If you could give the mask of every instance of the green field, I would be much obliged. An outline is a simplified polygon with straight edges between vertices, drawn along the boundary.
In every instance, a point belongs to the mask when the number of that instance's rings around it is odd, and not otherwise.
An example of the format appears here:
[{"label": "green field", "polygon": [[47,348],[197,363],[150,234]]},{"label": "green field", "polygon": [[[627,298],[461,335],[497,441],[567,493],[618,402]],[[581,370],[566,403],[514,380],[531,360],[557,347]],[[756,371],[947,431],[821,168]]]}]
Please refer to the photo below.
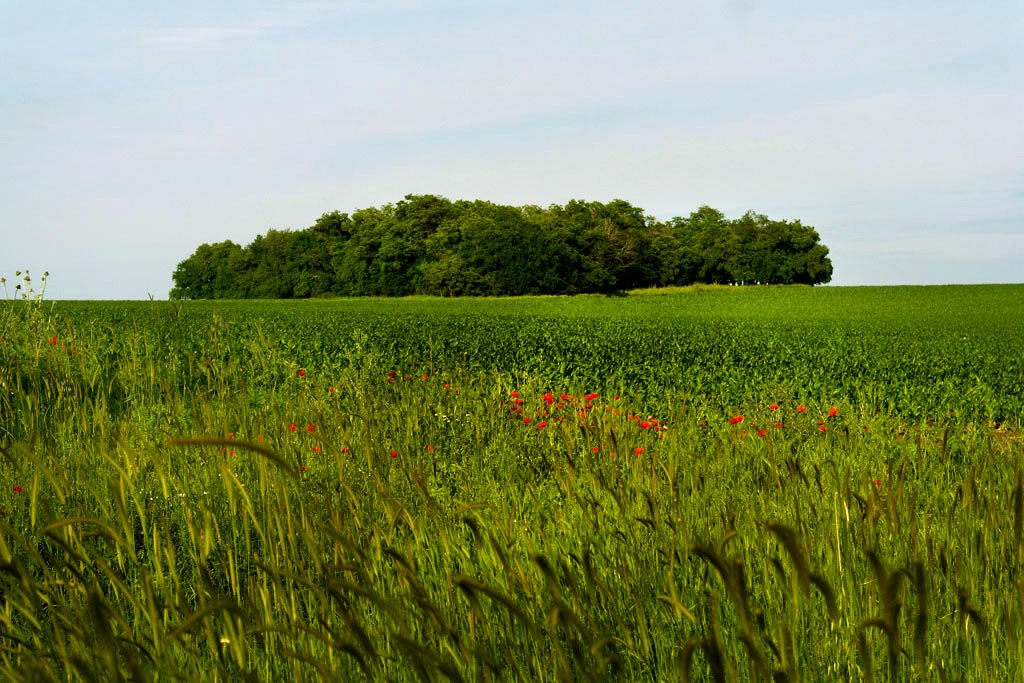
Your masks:
[{"label": "green field", "polygon": [[283,302],[2,302],[0,313],[0,675],[11,680],[774,680],[1024,680],[1024,431],[1024,285],[866,288],[705,288],[635,292],[623,297],[480,299],[356,299]]}]

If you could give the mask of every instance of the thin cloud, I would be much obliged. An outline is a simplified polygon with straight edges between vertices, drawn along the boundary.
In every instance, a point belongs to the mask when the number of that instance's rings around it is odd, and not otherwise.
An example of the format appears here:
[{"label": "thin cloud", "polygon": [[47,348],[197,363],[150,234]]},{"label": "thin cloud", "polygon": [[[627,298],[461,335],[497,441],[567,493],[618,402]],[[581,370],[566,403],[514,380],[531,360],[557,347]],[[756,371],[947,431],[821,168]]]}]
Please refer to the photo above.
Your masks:
[{"label": "thin cloud", "polygon": [[202,26],[198,27],[177,27],[160,29],[146,32],[146,42],[158,46],[163,45],[182,46],[192,48],[203,48],[216,47],[237,39],[251,38],[263,33],[264,29],[257,27]]},{"label": "thin cloud", "polygon": [[144,31],[144,42],[154,46],[179,46],[195,49],[223,47],[235,41],[251,39],[264,36],[276,30],[302,28],[313,24],[329,13],[350,13],[407,11],[419,7],[420,3],[413,0],[396,0],[377,2],[365,0],[309,0],[311,1],[290,2],[276,8],[259,11],[243,19],[234,25],[212,25],[165,27]]}]

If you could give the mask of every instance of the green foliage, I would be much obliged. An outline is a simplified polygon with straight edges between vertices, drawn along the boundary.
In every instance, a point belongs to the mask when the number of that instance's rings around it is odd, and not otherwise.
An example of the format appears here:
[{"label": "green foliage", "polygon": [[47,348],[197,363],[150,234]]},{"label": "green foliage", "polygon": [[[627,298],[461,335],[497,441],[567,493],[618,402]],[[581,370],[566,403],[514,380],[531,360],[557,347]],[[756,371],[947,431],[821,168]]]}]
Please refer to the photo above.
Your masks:
[{"label": "green foliage", "polygon": [[[900,413],[909,420],[932,420],[954,415],[961,420],[1018,421],[1024,411],[1024,386],[1018,381],[1024,349],[1020,288],[1012,285],[938,288],[759,288],[710,287],[684,290],[653,290],[624,297],[538,297],[456,301],[359,299],[306,302],[297,308],[285,302],[240,302],[227,308],[197,301],[182,309],[182,335],[202,335],[212,311],[226,317],[234,335],[242,339],[269,338],[289,353],[302,354],[306,366],[328,368],[358,329],[390,368],[462,367],[534,376],[554,384],[564,381],[612,390],[628,387],[634,396],[661,410],[669,396],[708,403],[721,410],[745,403],[767,390],[805,403],[843,399],[861,405],[867,413]],[[443,269],[428,269],[422,277],[434,287],[473,288],[475,293],[492,294],[495,282],[457,278],[473,271],[452,267],[445,281]],[[108,304],[56,304],[76,326],[112,313]],[[143,317],[148,303],[125,303],[116,308]],[[199,341],[191,340],[193,357],[206,353]],[[163,349],[170,356],[182,356],[180,346]]]},{"label": "green foliage", "polygon": [[0,671],[6,680],[814,680],[1021,679],[1024,656],[1024,606],[1019,588],[1024,549],[1024,401],[1018,381],[1024,341],[1024,297],[1019,286],[934,288],[700,288],[625,297],[139,303],[7,301],[0,310],[0,381],[5,389],[0,437]]},{"label": "green foliage", "polygon": [[816,284],[830,281],[833,267],[816,231],[796,221],[774,221],[752,212],[732,222],[711,207],[702,207],[688,217],[660,223],[622,199],[605,204],[575,200],[548,208],[503,206],[483,201],[452,201],[432,195],[410,195],[396,204],[356,211],[351,216],[336,211],[322,215],[314,225],[299,232],[271,230],[243,248],[231,242],[202,245],[176,268],[171,299],[275,298],[304,298],[325,296],[403,296],[415,294],[454,296],[608,293],[643,287],[711,283]]}]

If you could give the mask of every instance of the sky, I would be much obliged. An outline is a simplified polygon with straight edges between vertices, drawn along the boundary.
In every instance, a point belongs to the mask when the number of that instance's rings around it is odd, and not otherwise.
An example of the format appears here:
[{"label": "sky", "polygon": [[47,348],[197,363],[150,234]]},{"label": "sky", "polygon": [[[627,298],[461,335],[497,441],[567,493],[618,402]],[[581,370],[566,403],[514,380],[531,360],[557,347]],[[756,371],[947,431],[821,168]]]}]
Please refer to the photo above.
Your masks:
[{"label": "sky", "polygon": [[411,193],[518,205],[625,199],[663,221],[709,205],[735,218],[749,210],[814,226],[831,252],[834,285],[1024,283],[1024,1],[832,2],[742,0],[593,2],[378,0],[177,0],[173,2],[0,0],[0,271],[10,291],[16,270],[47,271],[46,299],[164,299],[175,267],[201,244],[232,240],[244,246],[270,229],[306,229],[323,213],[395,203]]}]

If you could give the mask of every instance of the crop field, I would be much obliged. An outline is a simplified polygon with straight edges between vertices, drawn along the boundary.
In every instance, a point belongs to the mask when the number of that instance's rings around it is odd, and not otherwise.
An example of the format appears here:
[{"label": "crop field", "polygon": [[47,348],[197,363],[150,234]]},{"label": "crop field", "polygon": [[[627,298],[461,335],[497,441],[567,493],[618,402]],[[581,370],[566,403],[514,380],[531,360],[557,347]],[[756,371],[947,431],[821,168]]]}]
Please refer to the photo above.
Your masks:
[{"label": "crop field", "polygon": [[0,303],[0,676],[9,680],[647,681],[1024,680],[1024,285],[877,288],[715,287],[637,292],[621,297],[478,299],[348,299],[281,302],[51,302],[29,297]]}]

